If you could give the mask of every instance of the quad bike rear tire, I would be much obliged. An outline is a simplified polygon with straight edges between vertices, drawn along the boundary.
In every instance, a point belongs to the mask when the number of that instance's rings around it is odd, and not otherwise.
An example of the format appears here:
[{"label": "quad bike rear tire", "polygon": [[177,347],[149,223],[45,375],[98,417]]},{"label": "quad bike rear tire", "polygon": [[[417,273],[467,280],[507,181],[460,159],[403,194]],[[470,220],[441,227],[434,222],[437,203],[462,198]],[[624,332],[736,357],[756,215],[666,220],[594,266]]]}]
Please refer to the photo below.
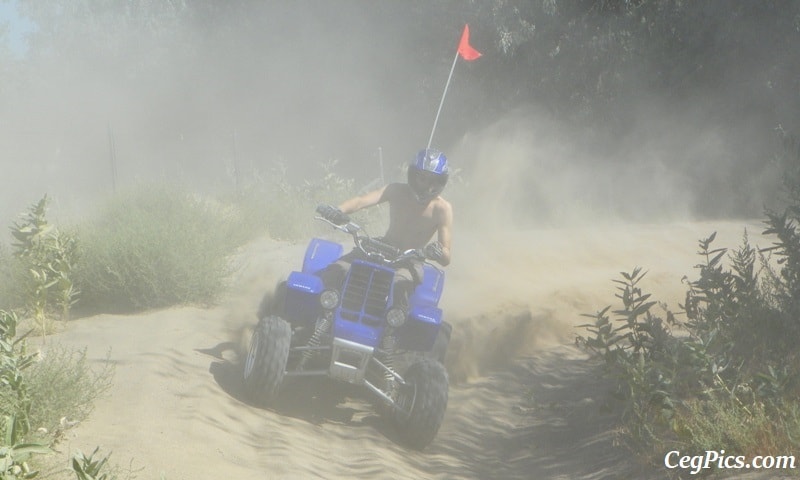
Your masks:
[{"label": "quad bike rear tire", "polygon": [[403,377],[407,385],[401,386],[397,398],[397,407],[394,413],[394,421],[396,430],[402,442],[411,448],[422,450],[433,441],[442,423],[448,402],[448,377],[445,368],[439,361],[428,358],[424,358],[411,366]]},{"label": "quad bike rear tire", "polygon": [[249,350],[244,364],[244,384],[246,393],[249,399],[259,405],[269,405],[277,398],[284,376],[289,353],[291,338],[291,328],[288,322],[277,316],[266,316],[260,320],[255,329],[251,338]]}]

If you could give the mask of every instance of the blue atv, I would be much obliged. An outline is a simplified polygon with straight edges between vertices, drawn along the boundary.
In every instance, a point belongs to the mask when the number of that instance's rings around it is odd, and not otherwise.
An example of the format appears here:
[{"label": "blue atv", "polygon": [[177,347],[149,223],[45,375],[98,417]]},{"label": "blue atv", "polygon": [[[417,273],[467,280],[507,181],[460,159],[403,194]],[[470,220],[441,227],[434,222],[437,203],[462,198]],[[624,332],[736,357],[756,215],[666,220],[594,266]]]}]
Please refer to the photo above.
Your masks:
[{"label": "blue atv", "polygon": [[427,261],[424,265],[424,278],[410,297],[408,311],[392,307],[392,286],[396,267],[412,259],[421,260],[419,250],[400,251],[393,246],[369,236],[353,222],[338,226],[321,217],[315,217],[352,236],[360,256],[353,261],[340,290],[326,289],[317,273],[341,257],[344,249],[341,244],[318,238],[313,238],[307,248],[301,271],[293,271],[286,281],[278,284],[269,308],[262,305],[244,366],[244,382],[246,391],[251,400],[262,405],[269,405],[277,398],[286,377],[327,377],[364,388],[377,403],[377,410],[393,423],[401,441],[413,448],[422,449],[434,439],[442,423],[448,400],[448,377],[443,364],[452,327],[442,320],[442,311],[438,305],[443,290],[444,272]]}]

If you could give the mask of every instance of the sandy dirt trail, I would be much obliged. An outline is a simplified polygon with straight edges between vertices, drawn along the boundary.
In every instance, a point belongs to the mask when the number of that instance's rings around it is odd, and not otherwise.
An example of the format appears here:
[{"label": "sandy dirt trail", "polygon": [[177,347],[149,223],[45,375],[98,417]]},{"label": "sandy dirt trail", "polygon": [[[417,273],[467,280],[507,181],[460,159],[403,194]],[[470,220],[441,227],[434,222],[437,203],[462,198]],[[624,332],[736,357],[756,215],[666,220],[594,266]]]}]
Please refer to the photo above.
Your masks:
[{"label": "sandy dirt trail", "polygon": [[300,383],[271,410],[254,407],[243,397],[238,353],[245,328],[255,323],[255,310],[262,295],[282,275],[300,266],[304,245],[290,245],[264,240],[243,250],[231,295],[215,309],[179,308],[132,316],[103,315],[76,320],[54,340],[64,344],[88,348],[88,357],[100,363],[109,352],[116,369],[113,388],[99,401],[89,419],[68,432],[60,447],[64,467],[74,450],[90,452],[98,445],[123,469],[132,468],[139,479],[283,478],[536,479],[664,478],[666,471],[638,466],[614,440],[615,414],[611,413],[607,389],[583,354],[572,346],[577,326],[587,320],[579,315],[595,311],[615,301],[613,279],[639,265],[650,271],[641,286],[677,310],[685,291],[680,278],[694,275],[697,240],[718,230],[717,246],[738,247],[746,226],[752,242],[765,247],[771,242],[757,235],[764,229],[759,222],[713,222],[605,227],[601,229],[559,229],[499,234],[493,237],[462,234],[448,276],[443,307],[455,330],[447,362],[451,377],[450,401],[444,423],[435,442],[424,452],[409,451],[396,443],[392,429],[361,399],[350,396],[348,388],[326,382]]}]

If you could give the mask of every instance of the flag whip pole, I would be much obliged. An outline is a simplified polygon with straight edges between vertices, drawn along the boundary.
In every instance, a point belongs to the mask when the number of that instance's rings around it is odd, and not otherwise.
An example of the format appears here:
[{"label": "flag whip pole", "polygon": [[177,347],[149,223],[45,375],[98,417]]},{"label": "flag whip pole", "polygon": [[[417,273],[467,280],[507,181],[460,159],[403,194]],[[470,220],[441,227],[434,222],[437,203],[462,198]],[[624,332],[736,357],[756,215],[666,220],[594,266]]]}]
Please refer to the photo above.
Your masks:
[{"label": "flag whip pole", "polygon": [[468,25],[465,25],[456,53],[453,63],[451,67],[440,103],[436,114],[431,133],[428,142],[427,148],[430,149],[435,131],[443,105],[453,74],[459,56],[461,56],[467,61],[471,61],[478,58],[482,55],[469,44],[469,30]]},{"label": "flag whip pole", "polygon": [[430,149],[435,131],[445,98],[450,82],[452,78],[457,61],[459,56],[459,52],[457,51],[449,73],[442,97],[436,114],[432,129],[427,146],[428,149]]}]

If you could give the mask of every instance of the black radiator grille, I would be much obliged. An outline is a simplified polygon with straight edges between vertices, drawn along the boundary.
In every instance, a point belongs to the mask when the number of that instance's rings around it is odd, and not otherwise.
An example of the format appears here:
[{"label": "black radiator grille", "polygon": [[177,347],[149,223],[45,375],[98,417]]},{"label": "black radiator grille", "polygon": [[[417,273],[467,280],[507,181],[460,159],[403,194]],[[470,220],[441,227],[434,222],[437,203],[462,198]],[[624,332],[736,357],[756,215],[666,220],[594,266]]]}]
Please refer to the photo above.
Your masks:
[{"label": "black radiator grille", "polygon": [[348,310],[375,317],[383,317],[385,311],[393,277],[393,273],[385,270],[372,268],[362,264],[352,264],[348,280],[343,292],[342,308]]}]

